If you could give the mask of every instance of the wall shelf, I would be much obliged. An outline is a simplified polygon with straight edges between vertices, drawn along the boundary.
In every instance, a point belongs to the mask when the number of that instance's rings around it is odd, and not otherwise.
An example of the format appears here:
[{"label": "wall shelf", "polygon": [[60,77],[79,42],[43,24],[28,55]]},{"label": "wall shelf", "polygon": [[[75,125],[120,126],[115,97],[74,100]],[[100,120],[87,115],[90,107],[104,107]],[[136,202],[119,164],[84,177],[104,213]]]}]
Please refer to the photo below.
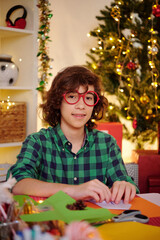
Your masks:
[{"label": "wall shelf", "polygon": [[[10,96],[10,101],[17,102],[25,102],[27,107],[26,132],[26,136],[32,133],[37,131],[37,97],[38,93],[36,89],[38,85],[38,75],[37,77],[38,61],[37,57],[38,47],[37,37],[38,31],[38,15],[37,0],[0,0],[0,54],[6,54],[12,56],[12,61],[18,66],[19,70],[18,78],[13,86],[0,86],[0,100],[7,100],[8,96]],[[25,29],[22,29],[7,27],[5,21],[7,12],[11,8],[16,5],[20,5],[24,6],[27,11],[26,24]],[[0,143],[0,163],[6,162],[10,163],[14,163],[16,161],[16,157],[20,150],[22,142],[10,142],[6,143]],[[14,12],[11,17],[12,23],[18,18],[22,16],[22,8]],[[1,131],[0,135],[1,139],[3,139],[3,131]]]}]

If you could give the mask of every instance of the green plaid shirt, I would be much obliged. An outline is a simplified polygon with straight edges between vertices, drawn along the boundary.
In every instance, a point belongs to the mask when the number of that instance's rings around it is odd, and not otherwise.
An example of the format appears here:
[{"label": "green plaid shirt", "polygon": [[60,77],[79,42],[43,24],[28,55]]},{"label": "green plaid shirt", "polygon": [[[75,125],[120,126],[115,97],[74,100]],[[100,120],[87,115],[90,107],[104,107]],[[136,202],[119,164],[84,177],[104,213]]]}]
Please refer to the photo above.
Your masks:
[{"label": "green plaid shirt", "polygon": [[15,178],[19,181],[25,178],[31,178],[38,179],[43,181],[60,183],[71,184],[80,184],[89,181],[93,179],[97,179],[111,187],[114,181],[123,180],[135,184],[127,174],[123,161],[121,157],[121,153],[115,139],[110,135],[94,129],[90,133],[86,128],[86,136],[83,147],[76,154],[71,151],[72,145],[65,137],[59,125],[54,128],[50,127],[46,129],[41,129],[39,132],[29,135],[24,142],[20,153],[17,157],[17,163],[11,167],[10,171]]}]

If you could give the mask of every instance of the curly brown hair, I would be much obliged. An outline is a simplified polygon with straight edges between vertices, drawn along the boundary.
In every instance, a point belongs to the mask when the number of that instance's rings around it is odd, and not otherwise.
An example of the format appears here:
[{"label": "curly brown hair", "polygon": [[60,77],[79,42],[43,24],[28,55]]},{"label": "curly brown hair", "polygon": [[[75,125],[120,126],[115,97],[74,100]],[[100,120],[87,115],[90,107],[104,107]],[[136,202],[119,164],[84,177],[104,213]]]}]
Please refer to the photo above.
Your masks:
[{"label": "curly brown hair", "polygon": [[102,94],[102,86],[101,79],[94,73],[85,67],[81,66],[71,66],[64,69],[59,72],[58,73],[54,79],[50,88],[46,93],[44,98],[44,102],[39,106],[42,110],[42,116],[43,120],[47,122],[50,126],[55,127],[59,122],[60,124],[61,117],[60,108],[63,97],[63,94],[68,91],[73,91],[79,87],[80,86],[85,86],[87,91],[87,89],[89,85],[90,85],[94,86],[94,90],[98,95],[100,99],[96,105],[94,107],[91,118],[90,119],[86,124],[87,127],[89,131],[93,129],[96,125],[94,121],[91,120],[93,119],[98,120],[102,119],[105,111],[108,105],[108,101]]}]

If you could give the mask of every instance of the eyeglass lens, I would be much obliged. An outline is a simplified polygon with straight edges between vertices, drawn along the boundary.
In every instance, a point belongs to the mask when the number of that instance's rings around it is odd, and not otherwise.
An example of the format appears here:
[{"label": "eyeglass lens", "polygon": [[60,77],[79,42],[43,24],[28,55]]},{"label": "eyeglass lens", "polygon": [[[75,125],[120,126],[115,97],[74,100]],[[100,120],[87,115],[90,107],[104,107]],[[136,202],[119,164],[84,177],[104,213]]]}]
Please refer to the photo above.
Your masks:
[{"label": "eyeglass lens", "polygon": [[68,103],[73,104],[77,103],[79,100],[81,96],[82,96],[85,103],[86,104],[90,106],[93,106],[96,102],[97,104],[98,99],[98,95],[96,93],[88,91],[88,92],[84,94],[80,94],[77,92],[69,92],[65,94],[65,98]]}]

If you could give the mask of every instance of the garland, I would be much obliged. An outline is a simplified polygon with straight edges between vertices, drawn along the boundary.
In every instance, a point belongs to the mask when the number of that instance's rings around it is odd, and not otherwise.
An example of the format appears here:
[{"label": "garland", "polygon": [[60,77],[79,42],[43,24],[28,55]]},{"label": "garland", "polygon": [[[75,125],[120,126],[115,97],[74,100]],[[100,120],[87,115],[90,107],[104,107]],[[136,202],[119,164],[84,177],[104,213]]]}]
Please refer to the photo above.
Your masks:
[{"label": "garland", "polygon": [[39,19],[39,29],[38,33],[39,49],[37,55],[38,58],[39,56],[40,64],[40,65],[38,69],[39,73],[39,86],[36,88],[38,91],[44,92],[46,84],[48,83],[48,77],[53,75],[49,71],[49,69],[53,68],[50,65],[50,61],[52,61],[54,60],[49,57],[48,52],[47,43],[50,42],[51,42],[49,35],[50,29],[50,19],[51,19],[53,15],[51,12],[52,12],[49,8],[50,5],[49,0],[39,0],[37,7],[38,7],[40,12]]}]

